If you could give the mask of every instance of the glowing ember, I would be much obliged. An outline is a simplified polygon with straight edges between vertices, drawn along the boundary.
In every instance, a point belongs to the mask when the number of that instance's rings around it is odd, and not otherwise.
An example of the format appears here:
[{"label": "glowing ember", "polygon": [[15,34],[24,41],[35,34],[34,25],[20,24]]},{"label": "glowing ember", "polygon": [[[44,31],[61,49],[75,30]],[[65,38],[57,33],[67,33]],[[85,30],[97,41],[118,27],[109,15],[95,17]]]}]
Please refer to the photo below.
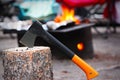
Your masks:
[{"label": "glowing ember", "polygon": [[80,19],[79,21],[76,17],[75,19],[74,10],[73,8],[69,8],[63,5],[61,5],[62,13],[62,14],[57,16],[54,21],[58,23],[61,22],[65,21],[69,21],[69,20],[73,21],[77,24],[80,24]]},{"label": "glowing ember", "polygon": [[83,43],[78,43],[77,46],[78,51],[79,50],[83,50],[84,46]]}]

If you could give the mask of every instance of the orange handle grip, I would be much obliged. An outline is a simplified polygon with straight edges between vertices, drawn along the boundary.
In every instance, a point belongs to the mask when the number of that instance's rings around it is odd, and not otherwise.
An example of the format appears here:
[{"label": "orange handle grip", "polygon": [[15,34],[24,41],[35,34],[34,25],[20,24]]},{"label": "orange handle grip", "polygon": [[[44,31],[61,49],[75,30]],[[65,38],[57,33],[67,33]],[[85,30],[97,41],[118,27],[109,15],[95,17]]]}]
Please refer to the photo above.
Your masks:
[{"label": "orange handle grip", "polygon": [[76,55],[74,55],[72,59],[72,61],[82,69],[86,74],[88,80],[90,80],[90,79],[95,77],[98,76],[98,72],[94,69],[88,64],[86,62]]}]

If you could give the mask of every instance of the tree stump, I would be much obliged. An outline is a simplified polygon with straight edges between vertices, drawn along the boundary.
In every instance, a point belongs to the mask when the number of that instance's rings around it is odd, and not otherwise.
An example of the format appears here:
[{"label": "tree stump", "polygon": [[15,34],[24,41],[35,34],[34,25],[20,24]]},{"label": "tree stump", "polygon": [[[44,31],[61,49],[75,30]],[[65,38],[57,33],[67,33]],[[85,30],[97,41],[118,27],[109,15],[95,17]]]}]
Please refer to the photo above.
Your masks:
[{"label": "tree stump", "polygon": [[50,48],[48,47],[41,47],[43,46],[37,47],[38,46],[31,48],[23,47],[13,48],[4,50],[3,53],[3,62],[4,72],[3,76],[4,80],[53,80],[52,66],[51,53]]}]

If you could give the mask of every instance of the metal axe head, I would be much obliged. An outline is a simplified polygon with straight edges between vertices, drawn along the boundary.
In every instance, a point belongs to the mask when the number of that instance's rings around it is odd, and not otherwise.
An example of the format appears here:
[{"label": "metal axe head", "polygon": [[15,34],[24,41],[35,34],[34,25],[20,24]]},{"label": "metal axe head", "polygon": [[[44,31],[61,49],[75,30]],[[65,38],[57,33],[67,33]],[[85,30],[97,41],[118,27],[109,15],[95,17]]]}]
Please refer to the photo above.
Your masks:
[{"label": "metal axe head", "polygon": [[42,28],[42,24],[38,21],[35,21],[28,30],[23,36],[20,41],[20,43],[22,43],[24,45],[29,47],[33,47],[34,46],[34,42],[35,42],[37,36],[40,36],[45,37],[45,35],[46,31]]},{"label": "metal axe head", "polygon": [[40,22],[36,20],[31,26],[28,30],[23,36],[20,41],[20,43],[21,43],[26,46],[31,47],[35,46],[34,45],[34,41],[35,42],[37,36],[42,37],[44,40],[53,45],[57,45],[56,44],[54,41],[54,38],[56,40],[52,35],[43,29],[42,24],[41,22],[40,24]]}]

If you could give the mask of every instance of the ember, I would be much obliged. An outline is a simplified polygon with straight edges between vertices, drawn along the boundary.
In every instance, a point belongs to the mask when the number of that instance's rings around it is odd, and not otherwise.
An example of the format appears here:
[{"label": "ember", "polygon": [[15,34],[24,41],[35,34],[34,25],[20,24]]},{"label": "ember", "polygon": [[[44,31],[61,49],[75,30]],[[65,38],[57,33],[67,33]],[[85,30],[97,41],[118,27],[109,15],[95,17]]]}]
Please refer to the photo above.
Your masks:
[{"label": "ember", "polygon": [[83,51],[84,47],[83,43],[78,43],[77,45],[77,49],[81,51],[82,49]]}]

